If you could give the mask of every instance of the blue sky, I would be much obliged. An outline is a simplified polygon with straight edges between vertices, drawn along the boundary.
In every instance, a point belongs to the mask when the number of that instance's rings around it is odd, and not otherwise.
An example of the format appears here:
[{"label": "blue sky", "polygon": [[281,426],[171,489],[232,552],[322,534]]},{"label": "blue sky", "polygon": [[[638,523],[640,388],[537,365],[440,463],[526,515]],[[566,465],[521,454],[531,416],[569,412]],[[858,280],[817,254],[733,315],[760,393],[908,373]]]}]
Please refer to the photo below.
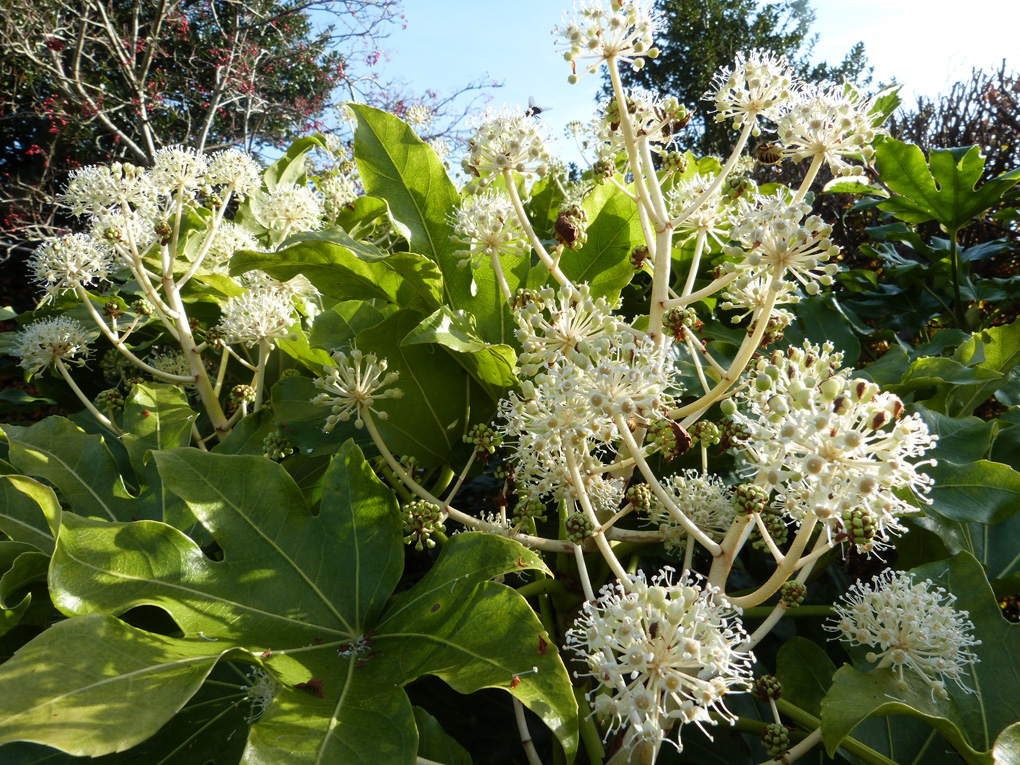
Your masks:
[{"label": "blue sky", "polygon": [[[567,158],[576,158],[562,132],[566,122],[590,118],[601,82],[600,76],[585,76],[574,86],[568,84],[569,65],[554,51],[551,31],[570,7],[569,1],[547,0],[404,0],[407,29],[394,31],[387,43],[390,53],[386,73],[403,78],[416,90],[433,88],[447,93],[485,74],[506,84],[493,93],[493,104],[526,104],[530,95],[542,106],[554,108],[543,115],[557,140],[553,150]],[[813,0],[817,18],[814,30],[821,36],[815,50],[816,58],[837,63],[856,41],[863,41],[877,80],[898,80],[907,99],[914,94],[935,95],[949,83],[964,77],[973,68],[996,67],[1005,57],[1007,64],[1020,69],[1020,0]]]}]

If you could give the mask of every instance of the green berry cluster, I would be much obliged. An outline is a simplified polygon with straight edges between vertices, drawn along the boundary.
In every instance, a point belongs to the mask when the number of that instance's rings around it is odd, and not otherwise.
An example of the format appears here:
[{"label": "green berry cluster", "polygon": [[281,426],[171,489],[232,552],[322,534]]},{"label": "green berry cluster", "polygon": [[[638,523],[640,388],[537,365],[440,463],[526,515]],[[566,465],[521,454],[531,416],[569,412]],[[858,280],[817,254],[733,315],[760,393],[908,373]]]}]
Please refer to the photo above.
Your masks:
[{"label": "green berry cluster", "polygon": [[698,332],[703,325],[694,309],[690,307],[679,307],[668,310],[663,318],[663,327],[665,332],[671,336],[677,342],[683,341],[689,332]]},{"label": "green berry cluster", "polygon": [[519,524],[529,519],[533,519],[537,521],[546,521],[546,506],[537,498],[531,498],[521,497],[513,511],[512,517],[515,524]]},{"label": "green berry cluster", "polygon": [[442,511],[434,504],[421,500],[417,500],[403,506],[401,510],[404,526],[405,544],[413,544],[416,550],[421,551],[427,548],[434,548],[436,543],[432,538],[433,533],[441,533],[445,531]]},{"label": "green berry cluster", "polygon": [[769,491],[763,487],[753,484],[742,484],[735,487],[733,493],[733,502],[738,513],[746,515],[764,512],[768,505]]},{"label": "green berry cluster", "polygon": [[123,394],[114,389],[106,389],[95,396],[95,406],[100,410],[121,412],[124,410],[125,402]]},{"label": "green berry cluster", "polygon": [[690,427],[690,434],[695,441],[699,441],[706,447],[719,444],[722,436],[720,428],[717,424],[708,420],[700,420]]},{"label": "green berry cluster", "polygon": [[794,608],[802,604],[807,594],[807,588],[803,583],[791,580],[784,583],[780,588],[780,594],[781,600],[788,608]]},{"label": "green berry cluster", "polygon": [[776,758],[784,754],[790,748],[790,743],[789,730],[785,727],[775,723],[771,723],[766,726],[761,735],[762,742],[769,756]]},{"label": "green berry cluster", "polygon": [[648,428],[648,437],[654,444],[665,460],[669,461],[687,452],[692,444],[692,439],[689,433],[678,424],[668,419],[654,421]]},{"label": "green berry cluster", "polygon": [[145,316],[151,316],[155,310],[153,305],[147,299],[138,299],[131,303],[131,308],[134,313]]},{"label": "green berry cluster", "polygon": [[[788,541],[788,527],[782,514],[775,511],[768,505],[762,512],[762,520],[765,527],[776,546],[781,547]],[[756,528],[752,533],[752,545],[754,549],[763,550],[767,549],[767,545]]]},{"label": "green berry cluster", "polygon": [[632,504],[638,512],[649,513],[651,508],[652,500],[652,493],[650,487],[646,483],[630,485],[626,491],[625,496],[628,502]]},{"label": "green berry cluster", "polygon": [[762,702],[766,702],[770,698],[776,700],[780,698],[782,694],[780,680],[773,675],[766,674],[760,676],[755,679],[752,692],[757,699]]},{"label": "green berry cluster", "polygon": [[583,513],[579,512],[573,512],[566,518],[564,522],[567,537],[574,545],[580,545],[594,534],[595,530],[595,526],[589,517]]},{"label": "green berry cluster", "polygon": [[745,195],[752,194],[757,190],[757,185],[752,179],[742,176],[730,176],[725,181],[720,191],[721,194],[731,200],[735,200]]},{"label": "green berry cluster", "polygon": [[475,453],[477,457],[483,461],[487,461],[489,456],[495,453],[496,449],[501,445],[503,437],[494,430],[490,425],[483,423],[476,423],[462,439],[467,443],[472,444],[475,448]]},{"label": "green berry cluster", "polygon": [[554,233],[558,242],[572,250],[578,250],[587,242],[588,215],[582,207],[576,205],[560,210],[554,224]]},{"label": "green berry cluster", "polygon": [[875,518],[869,510],[863,507],[843,511],[843,525],[851,543],[865,549],[871,549],[875,538],[876,530]]},{"label": "green berry cluster", "polygon": [[635,270],[640,270],[643,266],[645,262],[649,259],[650,255],[648,247],[643,245],[635,248],[632,251],[629,257],[631,265]]},{"label": "green berry cluster", "polygon": [[244,402],[250,403],[255,401],[256,393],[255,389],[251,385],[235,385],[230,392],[229,399],[231,406],[236,407],[240,405]]},{"label": "green berry cluster", "polygon": [[663,168],[667,173],[683,173],[687,170],[688,163],[686,154],[681,152],[669,152],[662,158]]},{"label": "green berry cluster", "polygon": [[264,456],[276,462],[280,462],[285,458],[295,452],[294,446],[278,428],[277,430],[268,434],[263,441],[263,450]]}]

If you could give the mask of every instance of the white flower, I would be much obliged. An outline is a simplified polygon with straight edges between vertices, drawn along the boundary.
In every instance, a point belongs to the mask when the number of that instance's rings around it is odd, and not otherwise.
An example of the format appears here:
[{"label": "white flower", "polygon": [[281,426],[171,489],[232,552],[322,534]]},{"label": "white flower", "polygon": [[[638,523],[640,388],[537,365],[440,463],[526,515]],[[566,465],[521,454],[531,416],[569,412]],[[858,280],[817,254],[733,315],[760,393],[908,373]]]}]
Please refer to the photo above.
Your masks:
[{"label": "white flower", "polygon": [[405,123],[414,128],[420,128],[429,126],[434,122],[434,110],[422,104],[412,104],[406,111],[403,118]]},{"label": "white flower", "polygon": [[512,170],[526,176],[533,175],[544,176],[549,170],[550,155],[546,148],[546,138],[540,121],[518,109],[505,108],[501,111],[487,110],[477,122],[476,132],[467,140],[468,154],[462,161],[462,167],[467,174],[479,178],[482,186],[487,184],[493,175],[500,175],[505,170]]},{"label": "white flower", "polygon": [[114,256],[109,247],[92,237],[84,234],[72,234],[45,243],[35,250],[28,263],[36,282],[51,296],[104,281],[109,277],[114,265]]},{"label": "white flower", "polygon": [[865,645],[877,649],[867,654],[867,662],[878,663],[878,668],[891,667],[898,678],[898,688],[903,692],[909,687],[904,675],[905,668],[919,675],[938,698],[948,698],[945,682],[952,679],[964,692],[973,692],[964,683],[965,666],[978,660],[971,648],[981,642],[973,637],[974,626],[967,612],[953,608],[956,597],[929,579],[915,583],[913,573],[886,570],[867,584],[857,581],[843,599],[845,603],[834,607],[839,620],[825,625],[826,629],[838,633],[839,638],[855,645]]},{"label": "white flower", "polygon": [[387,364],[385,360],[379,360],[374,354],[364,354],[355,347],[349,354],[339,351],[334,352],[332,356],[337,366],[323,366],[325,376],[314,381],[316,386],[324,391],[311,400],[313,404],[331,407],[331,413],[327,418],[322,432],[331,432],[338,422],[347,422],[355,414],[355,427],[363,427],[362,410],[373,410],[381,420],[387,419],[387,413],[375,409],[376,400],[402,397],[403,393],[400,389],[389,388],[398,378],[398,372],[386,372]]},{"label": "white flower", "polygon": [[898,516],[916,511],[914,506],[895,492],[906,490],[923,499],[933,481],[916,469],[931,462],[908,462],[924,456],[936,441],[918,415],[903,417],[903,403],[895,395],[880,392],[877,385],[862,379],[850,379],[850,369],[839,369],[843,355],[834,353],[831,345],[820,347],[805,342],[804,347],[777,351],[748,368],[747,377],[751,381],[736,397],[742,409],[731,415],[750,435],[740,446],[758,482],[774,485],[787,515],[800,522],[812,516],[818,519],[832,538],[846,539],[866,551],[884,543],[891,533],[903,531]]},{"label": "white flower", "polygon": [[[235,252],[242,250],[249,250],[258,251],[262,249],[252,234],[240,226],[228,220],[222,220],[216,230],[211,234],[213,238],[208,250],[203,264],[209,271],[226,275],[229,271],[229,260]],[[211,235],[206,232],[206,237]]]},{"label": "white flower", "polygon": [[186,357],[183,352],[170,350],[171,351],[160,353],[156,353],[150,356],[147,361],[154,368],[161,372],[171,375],[189,377],[194,376],[191,370]]},{"label": "white flower", "polygon": [[467,196],[456,212],[452,222],[457,234],[450,238],[455,242],[468,245],[469,249],[457,251],[461,258],[458,265],[478,268],[484,260],[503,256],[520,257],[530,253],[530,245],[509,197],[502,190]]},{"label": "white flower", "polygon": [[250,712],[246,722],[251,723],[259,719],[272,702],[282,686],[272,676],[262,669],[254,667],[246,674],[247,684],[240,686],[241,690],[245,691],[247,699],[250,703]]},{"label": "white flower", "polygon": [[[554,27],[553,34],[559,37],[557,48],[562,51],[565,59],[571,62],[574,71],[569,79],[573,84],[582,74],[595,72],[603,61],[614,57],[621,61],[632,62],[635,69],[642,68],[645,56],[655,57],[658,53],[654,46],[655,36],[661,24],[661,15],[650,0],[635,0],[628,2],[595,0],[576,4],[573,16],[565,16],[563,26]],[[579,73],[575,70],[577,60],[592,60],[591,64]]]},{"label": "white flower", "polygon": [[90,233],[93,238],[106,242],[118,253],[130,261],[133,255],[133,249],[142,255],[147,247],[157,241],[155,229],[157,221],[154,217],[158,208],[154,207],[133,209],[129,206],[118,205],[104,209],[91,217]]},{"label": "white flower", "polygon": [[316,187],[322,196],[325,215],[331,221],[335,222],[338,216],[346,209],[353,204],[360,194],[359,190],[351,178],[338,171],[334,170],[327,173],[315,181]]},{"label": "white flower", "polygon": [[[751,682],[752,653],[737,648],[748,639],[735,610],[723,603],[719,590],[703,582],[699,575],[686,572],[673,584],[669,567],[647,585],[642,576],[624,584],[617,582],[604,586],[597,601],[585,603],[583,613],[567,633],[566,643],[588,666],[588,674],[599,686],[593,694],[596,714],[612,718],[607,736],[627,727],[623,747],[631,752],[648,745],[654,758],[667,730],[674,722],[716,725],[712,712],[724,720],[735,719],[722,702],[727,693],[745,691]],[[682,751],[682,727],[673,746]]]},{"label": "white flower", "polygon": [[[722,244],[721,238],[730,228],[733,218],[729,201],[719,190],[715,190],[700,206],[684,219],[677,229],[685,241],[700,233]],[[682,180],[667,195],[668,212],[672,216],[676,216],[685,211],[707,191],[715,181],[715,177],[698,173]]]},{"label": "white flower", "polygon": [[78,321],[61,316],[36,321],[21,330],[14,342],[13,353],[22,359],[20,365],[32,375],[40,372],[58,360],[82,365],[87,361],[88,351],[87,346],[91,339],[84,326]]},{"label": "white flower", "polygon": [[[736,324],[763,308],[769,297],[768,278],[766,274],[752,272],[739,276],[722,294],[723,301],[719,307],[724,310],[735,310],[739,312],[731,318],[731,323]],[[772,291],[777,292],[770,317],[781,327],[789,326],[794,318],[793,314],[784,309],[776,307],[782,304],[795,304],[800,302],[801,298],[796,292],[796,284],[788,281],[772,282]]]},{"label": "white flower", "polygon": [[875,106],[875,99],[868,99],[850,86],[834,86],[826,90],[816,86],[808,86],[792,100],[778,120],[778,136],[783,145],[783,155],[798,161],[821,156],[835,175],[851,175],[859,172],[855,166],[847,162],[846,158],[860,158],[869,162],[875,152],[871,145],[879,134],[887,132],[874,125],[882,117],[871,113]]},{"label": "white flower", "polygon": [[289,234],[318,229],[321,225],[322,205],[314,193],[307,187],[288,182],[276,184],[273,190],[254,195],[252,199],[252,211],[258,222],[267,228],[285,232]]},{"label": "white flower", "polygon": [[165,195],[181,193],[188,197],[194,196],[195,192],[205,183],[205,178],[208,168],[208,161],[204,155],[197,151],[183,146],[171,146],[158,150],[153,159],[153,165],[149,175],[153,186],[161,193]]},{"label": "white flower", "polygon": [[120,206],[136,209],[148,209],[153,205],[156,191],[146,170],[127,163],[114,163],[110,166],[90,166],[72,171],[62,200],[75,216],[99,214],[109,207]]},{"label": "white flower", "polygon": [[226,187],[242,200],[257,191],[261,185],[261,168],[255,159],[247,152],[236,149],[227,149],[214,154],[208,164],[208,170],[207,181],[210,185]]},{"label": "white flower", "polygon": [[[702,531],[716,542],[720,542],[737,516],[730,489],[718,476],[693,469],[689,469],[663,480],[663,486],[677,507]],[[663,541],[666,548],[682,552],[686,545],[687,531],[653,495],[649,516],[651,522],[656,525],[663,534]]]},{"label": "white flower", "polygon": [[713,89],[704,97],[715,102],[716,122],[730,121],[736,130],[748,124],[755,125],[754,134],[759,134],[757,123],[759,117],[774,121],[780,117],[782,105],[792,96],[795,75],[786,58],[767,51],[755,49],[746,54],[738,54],[732,70],[725,66],[713,78]]},{"label": "white flower", "polygon": [[271,341],[287,336],[289,327],[294,323],[294,305],[289,296],[271,286],[256,286],[235,297],[229,299],[223,310],[223,315],[219,326],[223,334],[225,343],[243,343],[251,347],[263,340]]}]

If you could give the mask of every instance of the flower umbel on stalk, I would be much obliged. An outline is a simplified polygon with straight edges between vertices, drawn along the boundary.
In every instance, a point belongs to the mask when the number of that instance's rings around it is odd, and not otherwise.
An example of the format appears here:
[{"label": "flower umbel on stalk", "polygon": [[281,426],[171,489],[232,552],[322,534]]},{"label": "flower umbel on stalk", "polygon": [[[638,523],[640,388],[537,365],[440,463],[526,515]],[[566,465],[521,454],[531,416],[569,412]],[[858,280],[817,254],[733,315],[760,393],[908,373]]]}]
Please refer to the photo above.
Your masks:
[{"label": "flower umbel on stalk", "polygon": [[547,139],[541,121],[522,110],[505,107],[500,111],[487,110],[476,122],[475,132],[467,141],[468,153],[461,162],[465,173],[478,179],[478,185],[483,188],[496,176],[501,175],[504,170],[512,170],[526,177],[533,175],[544,177],[549,171],[550,155],[546,147]]},{"label": "flower umbel on stalk", "polygon": [[[565,16],[563,25],[554,28],[553,33],[558,37],[557,48],[563,51],[564,58],[572,64],[573,72],[569,79],[574,84],[582,74],[595,72],[604,60],[614,57],[621,61],[630,62],[636,70],[643,66],[645,57],[655,58],[659,51],[654,47],[655,35],[661,23],[661,15],[650,0],[635,0],[630,2],[595,0],[576,4],[574,14]],[[576,61],[592,61],[578,74]]]},{"label": "flower umbel on stalk", "polygon": [[746,691],[750,687],[753,655],[738,648],[747,637],[736,611],[717,598],[718,590],[704,583],[697,574],[685,572],[674,582],[669,567],[648,583],[641,576],[625,584],[618,582],[604,586],[597,601],[584,604],[584,611],[567,634],[566,643],[588,666],[588,674],[597,684],[597,690],[588,695],[597,716],[611,718],[609,733],[627,727],[623,746],[630,751],[651,753],[653,761],[673,721],[681,724],[676,740],[668,739],[678,750],[683,750],[682,725],[690,722],[702,727],[735,718],[725,707],[724,697],[729,693]]},{"label": "flower umbel on stalk", "polygon": [[85,364],[89,355],[88,344],[91,339],[84,326],[78,321],[61,316],[37,321],[22,329],[15,340],[13,352],[22,359],[20,364],[29,374],[37,374],[58,361],[73,363],[80,366]]},{"label": "flower umbel on stalk", "polygon": [[965,693],[973,692],[965,683],[966,666],[979,660],[971,648],[982,643],[972,635],[974,627],[968,613],[954,608],[956,597],[928,579],[916,583],[912,573],[887,571],[867,583],[857,581],[844,597],[845,604],[834,607],[839,620],[825,624],[826,628],[853,645],[864,645],[875,649],[867,654],[867,661],[881,668],[890,667],[898,678],[897,687],[904,692],[908,686],[903,669],[909,670],[924,681],[936,698],[947,699],[946,681],[951,680]]},{"label": "flower umbel on stalk", "polygon": [[365,410],[371,410],[382,420],[388,419],[387,413],[374,408],[379,399],[403,397],[403,392],[396,388],[389,388],[399,377],[398,372],[386,372],[387,363],[372,354],[364,354],[355,347],[348,354],[338,350],[331,355],[337,366],[323,368],[325,376],[315,379],[315,385],[324,391],[311,400],[317,405],[330,407],[331,411],[322,432],[331,432],[339,422],[348,422],[354,414],[356,427],[361,428],[365,424],[361,414]]}]

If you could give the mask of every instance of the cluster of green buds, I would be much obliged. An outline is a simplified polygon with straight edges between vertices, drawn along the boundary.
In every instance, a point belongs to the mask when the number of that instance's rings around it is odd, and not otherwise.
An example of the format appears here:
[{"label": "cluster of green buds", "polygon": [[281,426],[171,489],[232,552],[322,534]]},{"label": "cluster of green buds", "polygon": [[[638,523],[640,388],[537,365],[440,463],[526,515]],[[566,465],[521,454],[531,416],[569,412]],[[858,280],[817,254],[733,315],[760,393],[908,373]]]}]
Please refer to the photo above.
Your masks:
[{"label": "cluster of green buds", "polygon": [[699,332],[703,325],[694,308],[690,307],[679,307],[668,310],[663,318],[663,330],[677,342],[684,342],[688,332]]},{"label": "cluster of green buds", "polygon": [[763,487],[755,484],[740,484],[733,489],[733,504],[739,514],[748,515],[765,512],[768,506],[769,491]]},{"label": "cluster of green buds", "polygon": [[650,253],[647,246],[641,245],[633,249],[628,259],[635,271],[641,270],[650,257]]},{"label": "cluster of green buds", "polygon": [[754,180],[745,176],[729,176],[724,182],[720,191],[723,196],[729,200],[734,201],[745,196],[753,196],[757,190],[757,185]]},{"label": "cluster of green buds", "polygon": [[663,170],[668,174],[672,174],[677,173],[682,174],[687,170],[688,164],[687,154],[683,152],[674,151],[665,153],[662,157],[662,162]]},{"label": "cluster of green buds", "polygon": [[615,163],[609,159],[598,159],[593,163],[592,168],[593,179],[599,184],[604,183],[614,176],[616,169]]},{"label": "cluster of green buds", "polygon": [[530,519],[544,522],[546,519],[546,506],[539,498],[533,498],[521,497],[513,510],[513,520],[515,524],[520,524]]},{"label": "cluster of green buds", "polygon": [[806,597],[807,593],[807,587],[802,583],[795,580],[789,580],[780,587],[780,598],[782,603],[789,609],[797,607],[801,605]]},{"label": "cluster of green buds", "polygon": [[874,515],[868,510],[862,507],[845,510],[843,516],[843,526],[848,540],[862,550],[869,550],[873,549],[877,528]]},{"label": "cluster of green buds", "polygon": [[761,735],[762,743],[770,757],[777,758],[783,755],[790,748],[790,742],[789,729],[777,723],[771,723],[766,726]]},{"label": "cluster of green buds", "polygon": [[266,436],[263,442],[263,452],[265,457],[278,463],[295,452],[295,447],[286,437],[281,430],[277,429]]},{"label": "cluster of green buds", "polygon": [[475,457],[486,464],[489,458],[502,443],[503,436],[495,431],[490,425],[483,423],[476,423],[462,439],[475,447]]},{"label": "cluster of green buds", "polygon": [[753,695],[761,702],[766,702],[770,699],[777,700],[782,697],[782,691],[781,684],[778,678],[773,675],[766,674],[758,677],[754,680],[752,691]]},{"label": "cluster of green buds", "polygon": [[652,491],[648,484],[643,483],[639,484],[633,484],[626,489],[625,496],[626,500],[633,505],[638,512],[646,514],[650,512],[652,504]]},{"label": "cluster of green buds", "polygon": [[688,452],[693,442],[689,433],[676,422],[666,419],[653,421],[648,429],[648,438],[650,442],[654,443],[657,450],[665,460],[669,461]]},{"label": "cluster of green buds", "polygon": [[446,531],[443,524],[444,518],[441,509],[432,503],[421,500],[415,500],[403,506],[401,510],[405,535],[404,542],[409,545],[413,544],[416,550],[422,551],[426,548],[434,548],[436,543],[432,535]]},{"label": "cluster of green buds", "polygon": [[537,303],[541,304],[541,296],[538,291],[522,288],[516,291],[512,297],[511,306],[514,310],[519,310],[533,303]]},{"label": "cluster of green buds", "polygon": [[132,301],[131,308],[134,313],[144,316],[151,316],[155,311],[154,305],[147,300],[143,298]]},{"label": "cluster of green buds", "polygon": [[585,514],[580,512],[573,512],[565,519],[564,523],[567,539],[576,545],[582,545],[586,539],[590,538],[595,532],[595,526],[591,519]]},{"label": "cluster of green buds", "polygon": [[97,394],[94,401],[98,410],[110,412],[123,412],[125,403],[124,395],[115,389],[107,389]]},{"label": "cluster of green buds", "polygon": [[118,320],[124,316],[125,308],[119,299],[115,298],[104,304],[102,310],[105,317]]},{"label": "cluster of green buds", "polygon": [[[761,512],[762,523],[775,545],[781,548],[788,540],[789,527],[782,512],[768,504]],[[751,535],[753,549],[764,550],[768,548],[767,543],[762,537],[756,527]]]},{"label": "cluster of green buds", "polygon": [[239,406],[243,403],[251,403],[255,401],[256,395],[255,389],[249,385],[241,384],[233,387],[229,395],[229,403],[232,409]]},{"label": "cluster of green buds", "polygon": [[702,446],[707,447],[721,443],[722,433],[720,426],[709,420],[700,420],[693,424],[689,430],[691,437],[696,442],[700,442]]}]

